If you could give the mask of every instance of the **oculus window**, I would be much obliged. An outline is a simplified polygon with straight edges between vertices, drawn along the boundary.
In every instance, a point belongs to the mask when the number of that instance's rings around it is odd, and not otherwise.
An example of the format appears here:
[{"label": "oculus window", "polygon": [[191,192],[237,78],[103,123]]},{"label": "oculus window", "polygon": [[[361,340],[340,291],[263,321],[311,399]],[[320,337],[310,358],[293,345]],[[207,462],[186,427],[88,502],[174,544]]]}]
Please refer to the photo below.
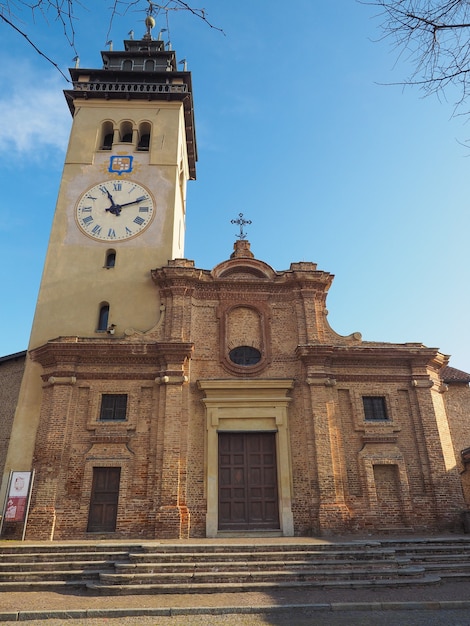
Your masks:
[{"label": "oculus window", "polygon": [[238,365],[243,366],[249,366],[254,365],[260,362],[261,358],[261,354],[259,350],[250,346],[240,346],[233,349],[229,352],[229,357],[232,362]]}]

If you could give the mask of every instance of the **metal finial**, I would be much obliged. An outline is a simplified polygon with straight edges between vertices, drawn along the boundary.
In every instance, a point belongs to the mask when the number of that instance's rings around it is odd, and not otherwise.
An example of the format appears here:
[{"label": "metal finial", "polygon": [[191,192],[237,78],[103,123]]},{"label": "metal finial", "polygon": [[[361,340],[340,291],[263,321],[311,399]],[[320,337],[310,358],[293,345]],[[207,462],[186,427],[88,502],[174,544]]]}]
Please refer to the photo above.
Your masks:
[{"label": "metal finial", "polygon": [[231,220],[231,224],[236,224],[240,226],[240,230],[239,234],[236,235],[237,238],[241,240],[245,240],[247,236],[243,229],[243,226],[247,224],[249,225],[252,224],[252,220],[244,220],[243,217],[243,213],[239,213],[239,219],[235,220]]},{"label": "metal finial", "polygon": [[144,36],[145,39],[152,39],[151,31],[155,26],[155,19],[150,15],[146,17],[145,22],[146,28],[146,32]]},{"label": "metal finial", "polygon": [[151,0],[147,0],[149,5],[147,11],[147,16],[145,20],[146,30],[144,37],[147,41],[152,39],[151,31],[155,26],[155,20],[152,16],[154,12],[154,4]]}]

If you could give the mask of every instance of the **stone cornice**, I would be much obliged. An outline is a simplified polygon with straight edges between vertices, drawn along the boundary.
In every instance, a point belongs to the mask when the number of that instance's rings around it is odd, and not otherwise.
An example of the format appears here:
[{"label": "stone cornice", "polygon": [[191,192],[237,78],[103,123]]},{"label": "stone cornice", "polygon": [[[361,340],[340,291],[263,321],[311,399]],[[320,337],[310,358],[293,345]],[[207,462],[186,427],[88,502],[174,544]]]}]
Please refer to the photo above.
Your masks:
[{"label": "stone cornice", "polygon": [[[48,372],[47,376],[61,377],[74,375],[77,370],[85,370],[98,365],[103,368],[100,377],[104,377],[114,370],[119,370],[132,378],[136,377],[137,369],[139,373],[137,377],[146,378],[155,378],[155,373],[161,372],[171,363],[172,367],[182,367],[185,361],[191,357],[193,349],[193,344],[189,342],[155,342],[137,343],[112,339],[90,339],[75,337],[63,337],[51,341],[31,351],[30,355],[32,360],[42,365]],[[146,376],[142,369],[149,370],[154,373]]]},{"label": "stone cornice", "polygon": [[420,344],[368,344],[362,343],[358,345],[351,345],[347,346],[314,344],[299,345],[296,350],[296,355],[307,365],[324,365],[328,367],[334,364],[353,364],[370,366],[375,364],[405,362],[409,363],[414,367],[422,367],[433,366],[438,354],[438,350],[434,348],[428,348]]}]

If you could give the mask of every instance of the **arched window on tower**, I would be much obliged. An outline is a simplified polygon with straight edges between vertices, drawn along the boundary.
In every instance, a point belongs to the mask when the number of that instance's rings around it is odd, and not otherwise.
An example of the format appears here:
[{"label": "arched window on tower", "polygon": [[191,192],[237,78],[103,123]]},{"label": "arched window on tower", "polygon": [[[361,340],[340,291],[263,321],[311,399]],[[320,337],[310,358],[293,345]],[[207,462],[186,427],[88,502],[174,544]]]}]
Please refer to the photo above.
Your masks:
[{"label": "arched window on tower", "polygon": [[144,65],[144,70],[147,71],[154,71],[155,67],[155,63],[153,59],[146,59]]},{"label": "arched window on tower", "polygon": [[138,151],[148,151],[150,144],[151,128],[150,123],[144,122],[139,125],[139,134]]},{"label": "arched window on tower", "polygon": [[114,134],[113,124],[108,121],[102,124],[101,132],[100,147],[101,150],[110,150],[112,149]]},{"label": "arched window on tower", "polygon": [[133,139],[133,131],[131,122],[126,121],[121,124],[120,128],[120,132],[121,142],[126,143],[132,143]]},{"label": "arched window on tower", "polygon": [[99,310],[98,323],[97,332],[105,332],[108,330],[109,312],[110,308],[109,303],[103,302],[100,306]]},{"label": "arched window on tower", "polygon": [[112,249],[111,249],[106,252],[105,261],[105,265],[103,266],[107,269],[113,268],[115,267],[116,257],[116,251]]},{"label": "arched window on tower", "polygon": [[130,59],[125,59],[122,63],[122,70],[127,71],[132,71],[133,69],[133,61]]}]

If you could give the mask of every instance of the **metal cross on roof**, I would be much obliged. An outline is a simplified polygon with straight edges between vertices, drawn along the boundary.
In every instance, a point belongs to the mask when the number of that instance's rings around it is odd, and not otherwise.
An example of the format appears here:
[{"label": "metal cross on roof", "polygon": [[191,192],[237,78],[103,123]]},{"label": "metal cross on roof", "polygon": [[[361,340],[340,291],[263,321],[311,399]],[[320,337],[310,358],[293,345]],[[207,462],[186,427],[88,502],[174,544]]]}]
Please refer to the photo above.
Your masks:
[{"label": "metal cross on roof", "polygon": [[236,224],[240,226],[240,233],[235,236],[239,239],[242,240],[246,239],[247,236],[243,229],[243,226],[247,224],[252,224],[252,220],[244,220],[243,217],[243,213],[239,213],[239,219],[235,220],[231,220],[231,224]]}]

